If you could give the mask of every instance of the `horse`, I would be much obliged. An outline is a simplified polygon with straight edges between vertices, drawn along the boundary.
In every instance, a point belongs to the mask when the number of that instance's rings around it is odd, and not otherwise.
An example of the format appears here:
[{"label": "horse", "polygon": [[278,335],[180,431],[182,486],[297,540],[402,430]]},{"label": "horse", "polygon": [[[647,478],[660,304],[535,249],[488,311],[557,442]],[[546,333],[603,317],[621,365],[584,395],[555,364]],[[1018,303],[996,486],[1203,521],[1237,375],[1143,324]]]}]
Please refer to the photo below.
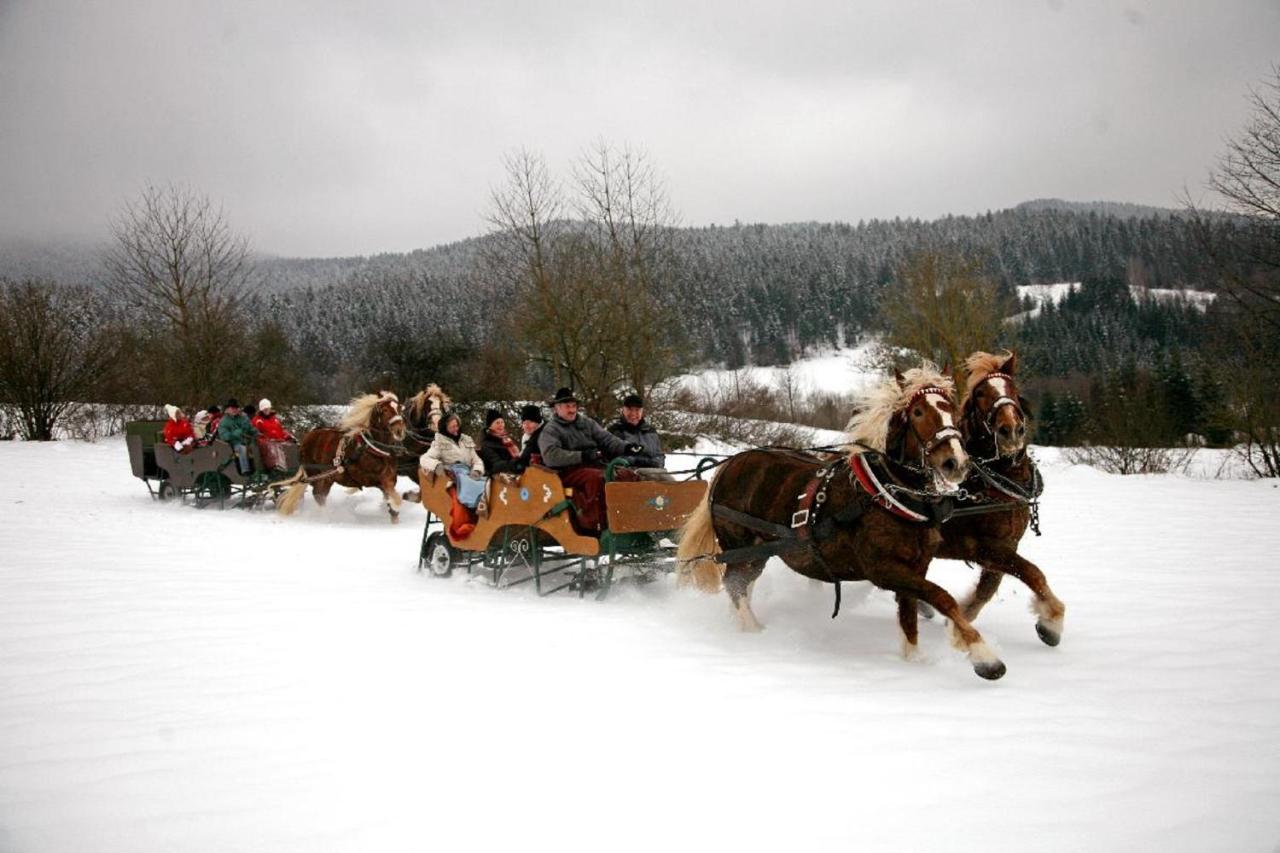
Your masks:
[{"label": "horse", "polygon": [[[397,471],[400,476],[408,476],[417,482],[420,458],[431,446],[439,419],[453,401],[436,383],[430,383],[423,390],[405,400],[404,411],[407,429],[401,447],[397,453]],[[411,502],[420,502],[420,494],[417,488],[403,493],[402,497]]]},{"label": "horse", "polygon": [[291,515],[301,502],[307,486],[311,484],[316,502],[322,507],[333,484],[356,489],[376,485],[383,492],[392,523],[398,523],[401,497],[397,492],[396,450],[405,437],[406,428],[398,397],[390,392],[382,391],[353,398],[337,428],[328,427],[311,430],[303,436],[300,445],[301,468],[294,477],[272,485],[285,487],[286,491],[278,503],[278,510],[285,515]]},{"label": "horse", "polygon": [[706,497],[681,530],[678,551],[682,578],[706,591],[726,590],[743,631],[763,629],[750,606],[751,589],[770,556],[779,556],[789,568],[811,579],[836,584],[838,610],[839,582],[864,580],[896,594],[904,657],[913,658],[918,648],[917,600],[924,600],[950,619],[952,643],[966,653],[979,677],[998,680],[1007,670],[945,589],[926,579],[926,572],[942,539],[938,526],[949,510],[950,499],[942,497],[964,481],[969,461],[953,418],[958,413],[952,381],[928,363],[887,379],[874,391],[849,424],[850,445],[831,462],[800,452],[766,448],[746,451],[731,458],[714,477]]},{"label": "horse", "polygon": [[936,557],[961,560],[981,567],[980,580],[960,605],[966,619],[972,622],[996,592],[1005,574],[1021,579],[1033,592],[1032,608],[1037,617],[1036,633],[1047,646],[1058,646],[1063,630],[1065,606],[1052,592],[1042,571],[1016,551],[1032,517],[1027,501],[1039,492],[1039,476],[1026,451],[1029,404],[1019,394],[1015,379],[1016,355],[1007,351],[1001,355],[975,351],[966,361],[966,394],[961,411],[961,429],[965,436],[965,449],[977,465],[963,487],[972,495],[979,495],[993,511],[954,517],[941,527],[943,540]]}]

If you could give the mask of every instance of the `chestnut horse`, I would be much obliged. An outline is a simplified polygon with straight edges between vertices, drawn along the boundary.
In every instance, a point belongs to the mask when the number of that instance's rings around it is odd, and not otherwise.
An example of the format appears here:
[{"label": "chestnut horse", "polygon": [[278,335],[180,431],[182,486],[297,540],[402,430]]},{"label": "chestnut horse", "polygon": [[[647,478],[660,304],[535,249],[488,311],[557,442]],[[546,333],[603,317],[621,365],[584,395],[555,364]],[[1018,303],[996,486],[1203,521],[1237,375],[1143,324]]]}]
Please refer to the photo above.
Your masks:
[{"label": "chestnut horse", "polygon": [[966,491],[986,502],[993,511],[954,517],[942,527],[943,541],[936,556],[966,561],[981,568],[980,580],[961,605],[966,619],[973,621],[996,592],[1005,573],[1019,579],[1032,590],[1037,636],[1050,647],[1060,644],[1066,606],[1053,594],[1041,569],[1016,553],[1017,547],[1028,526],[1031,511],[1025,499],[1039,493],[1038,475],[1026,451],[1028,407],[1015,382],[1016,358],[1011,351],[996,355],[976,351],[966,360],[967,392],[960,419],[966,449],[978,467],[965,484]]},{"label": "chestnut horse", "polygon": [[429,449],[434,437],[439,418],[452,402],[437,384],[431,383],[421,391],[405,400],[404,409],[407,429],[403,444],[403,450],[398,461],[399,474],[417,480],[420,456]]},{"label": "chestnut horse", "polygon": [[276,485],[288,487],[278,504],[279,512],[291,515],[302,500],[307,486],[311,484],[316,502],[323,505],[333,484],[356,489],[374,485],[383,491],[391,521],[397,524],[401,499],[395,488],[397,478],[396,453],[405,436],[406,429],[398,398],[394,393],[384,391],[354,398],[337,428],[319,428],[305,433],[300,444],[301,467],[297,475]]},{"label": "chestnut horse", "polygon": [[942,538],[939,528],[949,502],[940,495],[956,489],[967,475],[968,459],[952,416],[958,414],[952,382],[928,363],[882,383],[850,423],[851,452],[830,462],[800,452],[765,449],[741,452],[726,462],[709,487],[707,497],[683,527],[678,552],[683,577],[705,590],[726,589],[743,631],[762,629],[750,605],[751,589],[770,556],[779,556],[789,568],[814,580],[837,583],[865,580],[897,594],[904,655],[912,658],[917,648],[917,599],[924,600],[951,620],[951,642],[967,654],[978,676],[999,679],[1006,669],[944,589],[926,579],[926,572]]}]

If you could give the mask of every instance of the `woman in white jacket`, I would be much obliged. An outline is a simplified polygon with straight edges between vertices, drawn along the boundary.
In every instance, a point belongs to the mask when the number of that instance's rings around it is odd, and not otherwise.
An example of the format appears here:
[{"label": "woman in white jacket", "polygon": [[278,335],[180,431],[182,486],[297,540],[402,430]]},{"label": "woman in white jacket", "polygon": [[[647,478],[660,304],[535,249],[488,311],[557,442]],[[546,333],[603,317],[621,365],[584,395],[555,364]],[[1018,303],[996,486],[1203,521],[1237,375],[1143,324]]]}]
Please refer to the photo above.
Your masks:
[{"label": "woman in white jacket", "polygon": [[484,490],[484,466],[472,438],[462,433],[460,417],[455,413],[447,412],[441,417],[440,426],[430,447],[420,458],[420,466],[429,475],[434,476],[443,471],[452,472],[459,502],[470,509],[475,507]]}]

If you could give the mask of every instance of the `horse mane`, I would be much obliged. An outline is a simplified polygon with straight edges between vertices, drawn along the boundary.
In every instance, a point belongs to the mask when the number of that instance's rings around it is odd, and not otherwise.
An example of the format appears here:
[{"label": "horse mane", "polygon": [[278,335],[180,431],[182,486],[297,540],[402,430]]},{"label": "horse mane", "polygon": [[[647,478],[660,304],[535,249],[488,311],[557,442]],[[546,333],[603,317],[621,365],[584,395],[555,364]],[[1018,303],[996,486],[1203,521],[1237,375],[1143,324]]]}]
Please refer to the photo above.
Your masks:
[{"label": "horse mane", "polygon": [[389,399],[398,402],[398,398],[394,393],[383,391],[383,392],[366,394],[355,397],[350,400],[348,409],[339,422],[339,428],[343,430],[349,435],[356,433],[369,428],[375,408],[382,402]]},{"label": "horse mane", "polygon": [[954,396],[954,382],[940,371],[932,362],[924,361],[921,366],[906,371],[901,384],[893,377],[888,377],[878,386],[870,391],[858,405],[855,413],[846,427],[847,438],[850,444],[848,449],[852,456],[866,452],[868,447],[880,452],[885,452],[890,423],[895,413],[903,409],[917,392],[930,387],[941,388]]},{"label": "horse mane", "polygon": [[986,377],[993,373],[999,372],[1001,367],[1013,354],[1006,349],[1003,353],[990,353],[979,351],[972,353],[965,361],[965,367],[967,372],[965,392],[967,397],[972,394],[973,389]]},{"label": "horse mane", "polygon": [[[415,423],[423,421],[424,408],[429,411],[438,408],[442,413],[453,400],[435,383],[430,383],[426,388],[409,398],[406,402],[407,409],[410,417]],[[438,405],[428,406],[429,401],[435,400]]]}]

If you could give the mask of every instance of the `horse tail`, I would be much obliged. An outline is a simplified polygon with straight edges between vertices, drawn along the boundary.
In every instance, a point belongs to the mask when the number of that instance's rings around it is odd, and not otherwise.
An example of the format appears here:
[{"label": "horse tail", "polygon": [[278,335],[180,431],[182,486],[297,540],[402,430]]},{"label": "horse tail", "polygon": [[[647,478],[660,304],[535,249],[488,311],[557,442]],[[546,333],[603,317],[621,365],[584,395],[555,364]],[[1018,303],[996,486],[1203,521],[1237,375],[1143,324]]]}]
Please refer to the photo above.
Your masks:
[{"label": "horse tail", "polygon": [[677,556],[679,568],[679,581],[681,585],[692,584],[702,591],[715,592],[720,589],[725,569],[724,565],[709,558],[721,552],[714,528],[714,521],[710,505],[710,487],[701,502],[680,529]]},{"label": "horse tail", "polygon": [[277,500],[276,504],[278,512],[286,516],[292,515],[297,509],[305,494],[307,486],[305,471],[300,469],[294,476],[272,485],[279,487],[286,487],[284,495]]}]

